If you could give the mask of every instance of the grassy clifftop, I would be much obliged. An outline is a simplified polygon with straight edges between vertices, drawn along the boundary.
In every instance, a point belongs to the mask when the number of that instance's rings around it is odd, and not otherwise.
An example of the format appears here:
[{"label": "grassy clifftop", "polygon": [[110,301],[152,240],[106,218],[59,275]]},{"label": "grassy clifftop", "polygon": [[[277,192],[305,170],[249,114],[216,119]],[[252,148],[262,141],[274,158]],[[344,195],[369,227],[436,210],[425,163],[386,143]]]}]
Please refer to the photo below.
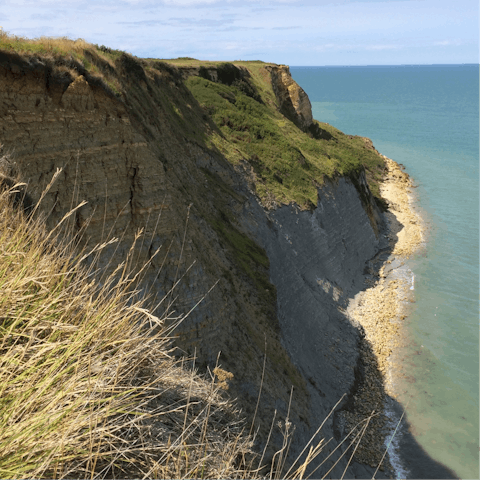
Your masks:
[{"label": "grassy clifftop", "polygon": [[[217,148],[233,163],[245,161],[253,167],[256,192],[266,206],[273,200],[279,204],[297,203],[301,208],[309,208],[317,205],[317,189],[323,182],[325,177],[334,177],[338,175],[349,175],[365,166],[371,189],[375,196],[380,197],[378,185],[384,170],[384,161],[365,139],[346,135],[329,124],[313,121],[325,138],[317,138],[308,131],[303,131],[281,113],[272,85],[272,79],[268,69],[272,65],[259,62],[246,62],[220,63],[213,67],[220,70],[230,66],[231,77],[213,81],[208,78],[207,66],[211,67],[211,63],[200,64],[199,76],[188,76],[186,85],[207,114],[211,117],[218,129],[211,132],[209,143]],[[192,62],[175,61],[178,67],[196,65]],[[238,72],[235,79],[235,66]]]},{"label": "grassy clifftop", "polygon": [[[346,135],[331,125],[314,120],[317,129],[324,133],[319,138],[308,131],[303,131],[283,115],[272,84],[271,70],[276,65],[257,61],[212,62],[186,58],[164,60],[135,58],[120,51],[78,40],[44,38],[31,40],[0,33],[0,50],[31,58],[37,57],[51,64],[52,74],[67,84],[79,75],[84,75],[91,84],[101,85],[120,99],[124,93],[119,78],[124,70],[136,72],[138,81],[142,82],[151,73],[168,72],[174,77],[183,74],[188,89],[203,108],[205,116],[213,121],[214,127],[209,130],[206,145],[218,149],[231,163],[248,162],[253,169],[256,192],[265,205],[296,203],[302,208],[311,208],[317,204],[317,187],[323,183],[325,177],[351,174],[365,167],[370,187],[374,196],[380,199],[378,184],[384,172],[384,161],[367,139]],[[172,104],[174,116],[180,127],[185,126],[184,113]],[[217,72],[213,77],[208,70]]]}]

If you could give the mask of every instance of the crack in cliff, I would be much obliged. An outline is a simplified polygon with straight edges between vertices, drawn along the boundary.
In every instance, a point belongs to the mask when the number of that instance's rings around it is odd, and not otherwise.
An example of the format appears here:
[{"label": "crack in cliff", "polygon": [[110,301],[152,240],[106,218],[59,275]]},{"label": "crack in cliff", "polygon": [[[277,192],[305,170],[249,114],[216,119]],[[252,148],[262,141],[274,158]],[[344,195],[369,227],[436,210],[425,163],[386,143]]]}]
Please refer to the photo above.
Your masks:
[{"label": "crack in cliff", "polygon": [[134,200],[136,188],[136,184],[138,169],[138,167],[131,167],[130,169],[129,176],[130,182],[129,191],[130,195],[129,199],[130,209],[131,221],[132,225],[135,225],[135,207]]}]

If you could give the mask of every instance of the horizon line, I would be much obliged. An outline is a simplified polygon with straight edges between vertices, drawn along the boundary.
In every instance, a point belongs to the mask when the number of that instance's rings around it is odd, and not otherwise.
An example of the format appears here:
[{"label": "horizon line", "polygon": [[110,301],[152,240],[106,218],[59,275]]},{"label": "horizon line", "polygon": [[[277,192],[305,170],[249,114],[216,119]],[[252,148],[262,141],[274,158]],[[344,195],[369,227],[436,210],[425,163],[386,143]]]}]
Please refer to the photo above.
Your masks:
[{"label": "horizon line", "polygon": [[480,66],[480,63],[442,63],[424,64],[420,63],[416,64],[408,64],[373,64],[351,65],[294,65],[290,64],[289,67],[311,68],[324,67],[348,68],[363,67],[392,67],[415,66],[433,66],[431,67],[440,66]]}]

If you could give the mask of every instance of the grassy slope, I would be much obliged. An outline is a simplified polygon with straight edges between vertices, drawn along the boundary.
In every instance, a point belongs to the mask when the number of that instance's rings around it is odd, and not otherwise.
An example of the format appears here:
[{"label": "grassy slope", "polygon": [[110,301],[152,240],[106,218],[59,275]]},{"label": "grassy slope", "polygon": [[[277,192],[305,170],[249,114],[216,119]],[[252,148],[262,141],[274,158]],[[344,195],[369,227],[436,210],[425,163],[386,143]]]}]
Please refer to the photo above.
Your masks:
[{"label": "grassy slope", "polygon": [[249,80],[262,102],[257,101],[242,90],[241,86],[216,83],[201,77],[189,77],[186,81],[187,86],[208,115],[212,118],[218,130],[212,132],[209,142],[218,149],[234,164],[242,160],[248,161],[255,171],[257,193],[262,200],[273,198],[278,203],[289,203],[294,202],[304,208],[308,208],[317,204],[317,187],[323,183],[325,176],[350,175],[364,165],[373,194],[379,197],[378,182],[383,174],[384,161],[374,150],[369,149],[362,138],[348,136],[328,124],[318,123],[322,128],[333,136],[330,140],[316,139],[302,131],[280,113],[276,107],[275,98],[268,73],[260,62],[234,62],[249,69],[251,76]]}]

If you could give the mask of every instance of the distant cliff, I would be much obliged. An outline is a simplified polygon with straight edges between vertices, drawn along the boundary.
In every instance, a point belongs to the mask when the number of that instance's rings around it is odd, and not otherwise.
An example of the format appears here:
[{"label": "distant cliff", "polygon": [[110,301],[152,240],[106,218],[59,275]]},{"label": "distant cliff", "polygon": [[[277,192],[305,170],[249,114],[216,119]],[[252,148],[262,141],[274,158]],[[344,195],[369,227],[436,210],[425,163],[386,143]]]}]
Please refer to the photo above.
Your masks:
[{"label": "distant cliff", "polygon": [[[251,421],[258,397],[260,401],[255,421],[259,449],[265,444],[274,415],[284,426],[287,416],[296,429],[291,455],[298,454],[343,394],[348,394],[338,408],[348,408],[348,400],[362,380],[358,357],[361,332],[344,314],[349,299],[362,288],[365,263],[381,248],[382,202],[377,191],[385,161],[363,138],[347,136],[331,126],[313,120],[308,96],[291,78],[288,67],[258,62],[213,63],[190,60],[165,61],[141,60],[117,51],[90,49],[82,57],[0,53],[0,140],[5,150],[12,151],[34,203],[57,168],[63,167],[62,174],[41,205],[53,227],[74,204],[86,199],[88,203],[77,211],[73,227],[83,232],[84,244],[93,245],[115,235],[121,241],[106,253],[104,263],[113,255],[114,265],[124,260],[137,231],[143,229],[147,240],[137,249],[138,264],[149,264],[140,285],[160,311],[173,300],[177,311],[192,313],[175,331],[178,352],[196,356],[197,367],[214,369],[218,356],[222,368],[234,374],[228,389]],[[344,433],[334,414],[326,423],[320,435],[338,440]],[[346,475],[351,478],[372,476],[369,469],[355,462]],[[282,445],[282,432],[275,426],[270,454]],[[345,457],[329,475],[337,479],[347,465]],[[325,473],[334,462],[335,454],[324,468]],[[328,445],[324,452],[332,451],[336,445]]]}]

